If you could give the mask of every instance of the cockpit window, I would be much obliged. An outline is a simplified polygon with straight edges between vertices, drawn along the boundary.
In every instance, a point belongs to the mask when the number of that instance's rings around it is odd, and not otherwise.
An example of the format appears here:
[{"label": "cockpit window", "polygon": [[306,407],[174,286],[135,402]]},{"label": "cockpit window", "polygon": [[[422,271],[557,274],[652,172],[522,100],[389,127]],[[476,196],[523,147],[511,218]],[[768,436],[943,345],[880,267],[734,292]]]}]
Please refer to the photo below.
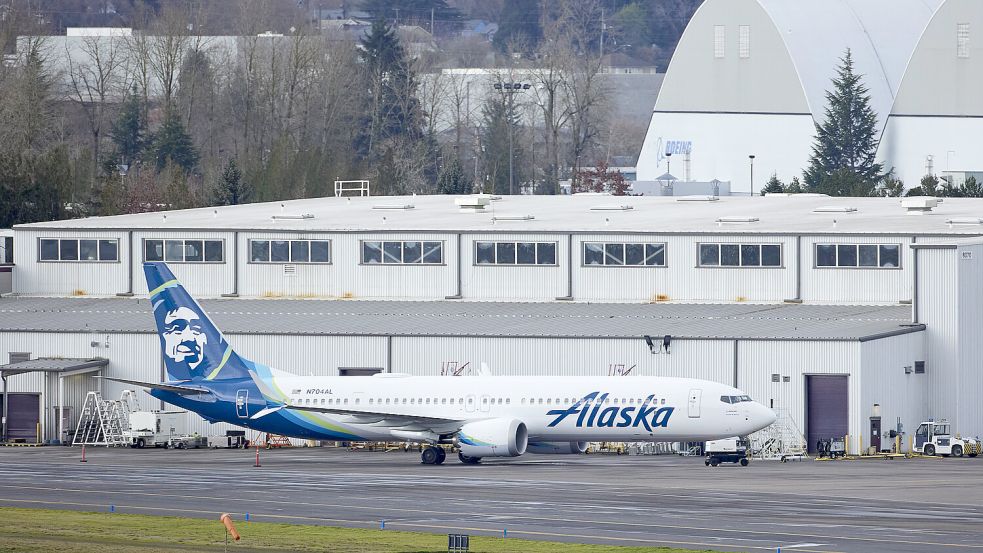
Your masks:
[{"label": "cockpit window", "polygon": [[735,404],[743,402],[751,402],[752,400],[749,396],[745,395],[739,396],[721,396],[720,398],[721,402],[731,404]]}]

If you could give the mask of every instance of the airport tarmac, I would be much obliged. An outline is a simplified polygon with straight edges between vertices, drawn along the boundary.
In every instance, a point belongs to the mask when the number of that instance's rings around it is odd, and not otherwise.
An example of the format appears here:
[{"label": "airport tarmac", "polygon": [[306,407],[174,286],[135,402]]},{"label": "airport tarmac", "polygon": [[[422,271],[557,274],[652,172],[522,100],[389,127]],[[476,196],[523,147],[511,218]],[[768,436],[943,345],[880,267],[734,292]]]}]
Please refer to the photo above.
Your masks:
[{"label": "airport tarmac", "polygon": [[421,466],[418,453],[351,452],[330,448],[298,448],[260,452],[261,468],[254,468],[255,450],[146,450],[87,448],[87,463],[79,463],[80,448],[47,447],[43,448],[0,448],[0,506],[103,510],[114,504],[117,512],[217,518],[217,513],[230,512],[240,521],[249,512],[250,520],[378,528],[383,520],[387,529],[442,533],[459,532],[533,539],[624,545],[662,546],[729,551],[840,552],[896,552],[983,551],[983,458],[770,463],[757,460],[745,469],[732,464],[708,469],[701,459],[672,456],[577,456],[527,455],[515,460],[492,460],[468,467],[449,456],[445,466]]}]

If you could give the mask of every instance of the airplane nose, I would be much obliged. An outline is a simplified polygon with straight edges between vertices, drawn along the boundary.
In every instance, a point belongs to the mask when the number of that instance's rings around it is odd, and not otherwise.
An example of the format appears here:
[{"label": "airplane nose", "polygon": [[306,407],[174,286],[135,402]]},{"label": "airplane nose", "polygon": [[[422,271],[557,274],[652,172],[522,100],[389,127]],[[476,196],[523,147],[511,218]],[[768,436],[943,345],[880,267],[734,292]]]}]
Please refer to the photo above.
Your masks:
[{"label": "airplane nose", "polygon": [[773,410],[761,404],[757,404],[760,415],[759,417],[763,428],[771,425],[777,420],[777,416]]}]

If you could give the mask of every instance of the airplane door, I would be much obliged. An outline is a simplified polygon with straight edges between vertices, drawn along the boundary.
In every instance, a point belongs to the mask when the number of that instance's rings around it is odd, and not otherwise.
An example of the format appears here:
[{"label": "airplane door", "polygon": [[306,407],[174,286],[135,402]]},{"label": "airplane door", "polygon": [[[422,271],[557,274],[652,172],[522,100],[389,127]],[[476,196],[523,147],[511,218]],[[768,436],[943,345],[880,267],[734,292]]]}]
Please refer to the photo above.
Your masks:
[{"label": "airplane door", "polygon": [[701,404],[702,389],[691,389],[689,393],[688,406],[688,416],[691,418],[700,418]]},{"label": "airplane door", "polygon": [[466,398],[465,408],[466,412],[475,412],[475,395],[467,395]]},{"label": "airplane door", "polygon": [[484,395],[481,398],[481,402],[479,407],[480,411],[484,412],[488,412],[490,409],[490,403],[491,401],[490,396]]},{"label": "airplane door", "polygon": [[236,413],[239,418],[248,418],[248,389],[237,390],[236,399]]}]

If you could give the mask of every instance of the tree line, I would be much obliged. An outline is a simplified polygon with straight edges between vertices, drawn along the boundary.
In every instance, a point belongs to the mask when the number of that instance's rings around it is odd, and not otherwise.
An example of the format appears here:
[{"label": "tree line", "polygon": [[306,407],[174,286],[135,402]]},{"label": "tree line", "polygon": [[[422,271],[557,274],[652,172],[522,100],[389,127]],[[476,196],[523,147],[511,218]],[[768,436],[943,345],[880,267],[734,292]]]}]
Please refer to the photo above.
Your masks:
[{"label": "tree line", "polygon": [[[373,195],[488,192],[499,194],[525,192],[558,193],[561,179],[588,177],[603,156],[609,109],[601,68],[602,45],[595,26],[607,4],[599,0],[542,2],[540,39],[530,52],[513,40],[497,66],[488,70],[480,103],[472,104],[474,77],[444,71],[431,55],[410,56],[397,28],[380,16],[358,40],[325,35],[303,21],[281,33],[267,33],[278,16],[272,4],[256,0],[235,3],[235,38],[206,36],[202,13],[165,5],[148,15],[144,30],[120,37],[83,37],[66,49],[47,35],[34,14],[14,7],[0,24],[0,47],[11,54],[0,75],[0,227],[41,220],[332,195],[335,179],[370,179]],[[528,86],[519,92],[507,86],[515,81]]]}]

